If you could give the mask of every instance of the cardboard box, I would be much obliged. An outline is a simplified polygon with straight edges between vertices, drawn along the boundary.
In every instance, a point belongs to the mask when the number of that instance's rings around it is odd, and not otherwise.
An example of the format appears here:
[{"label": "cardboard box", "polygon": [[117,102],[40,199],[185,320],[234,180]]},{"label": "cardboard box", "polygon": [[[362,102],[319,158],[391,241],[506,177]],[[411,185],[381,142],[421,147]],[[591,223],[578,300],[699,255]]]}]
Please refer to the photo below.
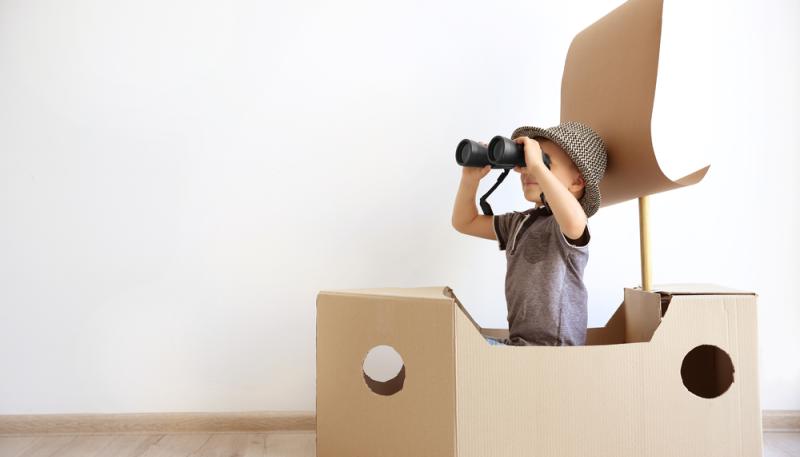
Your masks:
[{"label": "cardboard box", "polygon": [[[758,380],[756,294],[707,284],[659,286],[655,293],[625,287],[624,300],[604,327],[589,329],[586,346],[491,346],[482,336],[503,335],[508,330],[480,328],[449,287],[393,288],[322,291],[317,295],[317,456],[322,457],[396,457],[439,456],[477,457],[698,456],[707,457],[762,456],[762,435]],[[386,345],[394,349],[402,359],[402,367],[392,379],[371,379],[364,370],[365,359],[373,348]]]}]

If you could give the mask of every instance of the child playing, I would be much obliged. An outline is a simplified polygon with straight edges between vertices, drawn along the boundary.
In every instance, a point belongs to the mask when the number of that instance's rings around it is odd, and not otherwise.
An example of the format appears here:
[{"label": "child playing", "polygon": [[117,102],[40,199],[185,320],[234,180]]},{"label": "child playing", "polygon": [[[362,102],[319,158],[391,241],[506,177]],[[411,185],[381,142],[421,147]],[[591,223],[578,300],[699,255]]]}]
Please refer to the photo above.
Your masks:
[{"label": "child playing", "polygon": [[[587,324],[587,292],[582,279],[588,256],[589,231],[588,220],[600,207],[600,194],[598,184],[605,172],[607,157],[605,145],[599,135],[586,125],[576,122],[565,122],[549,129],[527,126],[519,127],[512,133],[511,140],[524,145],[525,167],[515,166],[514,171],[520,172],[523,193],[526,199],[539,205],[521,212],[515,211],[493,216],[477,214],[475,199],[479,182],[491,169],[490,164],[482,168],[463,166],[461,181],[452,216],[453,227],[461,233],[498,241],[499,249],[506,251],[507,267],[505,291],[509,337],[498,340],[486,337],[489,344],[524,345],[585,345]],[[551,161],[549,170],[543,162],[542,151],[548,154]]]}]

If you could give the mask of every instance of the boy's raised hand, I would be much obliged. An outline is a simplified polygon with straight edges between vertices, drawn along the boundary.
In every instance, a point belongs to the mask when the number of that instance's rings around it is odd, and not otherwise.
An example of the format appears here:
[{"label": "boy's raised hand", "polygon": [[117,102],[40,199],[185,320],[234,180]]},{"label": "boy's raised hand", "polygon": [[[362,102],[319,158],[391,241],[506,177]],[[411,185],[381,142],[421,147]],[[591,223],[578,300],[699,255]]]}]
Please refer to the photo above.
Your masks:
[{"label": "boy's raised hand", "polygon": [[[491,165],[487,165],[483,167],[462,166],[462,180],[477,183],[491,171]],[[481,142],[479,141],[478,143],[488,148],[488,143]]]},{"label": "boy's raised hand", "polygon": [[535,168],[544,168],[545,166],[542,157],[542,150],[539,142],[526,136],[521,136],[514,139],[513,141],[518,144],[523,144],[526,167],[531,170]]}]

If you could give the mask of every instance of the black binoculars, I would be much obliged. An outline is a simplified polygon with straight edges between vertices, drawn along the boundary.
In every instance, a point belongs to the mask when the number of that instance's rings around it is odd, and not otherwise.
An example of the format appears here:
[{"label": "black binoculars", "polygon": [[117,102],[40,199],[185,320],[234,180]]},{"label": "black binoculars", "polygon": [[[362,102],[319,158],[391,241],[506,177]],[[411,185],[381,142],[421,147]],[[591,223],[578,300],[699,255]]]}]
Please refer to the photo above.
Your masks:
[{"label": "black binoculars", "polygon": [[[511,169],[518,165],[524,168],[525,164],[524,145],[517,143],[513,140],[497,135],[491,139],[488,148],[472,140],[464,139],[458,144],[456,152],[456,161],[460,166],[483,167],[490,164],[492,169]],[[550,170],[550,158],[548,154],[542,151],[544,165]]]},{"label": "black binoculars", "polygon": [[[460,166],[483,167],[490,164],[492,169],[504,169],[503,173],[498,178],[496,182],[480,199],[480,205],[485,215],[494,215],[491,207],[487,200],[489,196],[500,184],[515,166],[525,167],[524,145],[517,143],[513,140],[497,135],[490,140],[488,148],[472,140],[464,139],[459,142],[456,152],[456,161]],[[548,154],[542,151],[542,159],[546,167],[550,169],[551,161]],[[550,208],[542,191],[540,197],[542,204]]]}]

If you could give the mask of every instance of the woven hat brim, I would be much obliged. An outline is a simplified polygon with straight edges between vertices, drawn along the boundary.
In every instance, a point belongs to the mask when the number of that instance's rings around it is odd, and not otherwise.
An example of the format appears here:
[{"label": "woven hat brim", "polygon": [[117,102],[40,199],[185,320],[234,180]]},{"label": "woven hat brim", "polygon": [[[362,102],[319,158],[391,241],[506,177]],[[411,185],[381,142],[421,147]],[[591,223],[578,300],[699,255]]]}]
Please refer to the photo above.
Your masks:
[{"label": "woven hat brim", "polygon": [[544,137],[558,144],[568,155],[582,174],[585,184],[584,193],[582,197],[578,200],[587,216],[587,218],[592,216],[599,210],[601,199],[601,195],[598,183],[591,178],[592,175],[583,159],[566,146],[567,142],[558,135],[553,134],[549,131],[542,128],[531,126],[524,126],[514,130],[511,137],[511,140],[523,135],[535,139],[535,137]]}]

